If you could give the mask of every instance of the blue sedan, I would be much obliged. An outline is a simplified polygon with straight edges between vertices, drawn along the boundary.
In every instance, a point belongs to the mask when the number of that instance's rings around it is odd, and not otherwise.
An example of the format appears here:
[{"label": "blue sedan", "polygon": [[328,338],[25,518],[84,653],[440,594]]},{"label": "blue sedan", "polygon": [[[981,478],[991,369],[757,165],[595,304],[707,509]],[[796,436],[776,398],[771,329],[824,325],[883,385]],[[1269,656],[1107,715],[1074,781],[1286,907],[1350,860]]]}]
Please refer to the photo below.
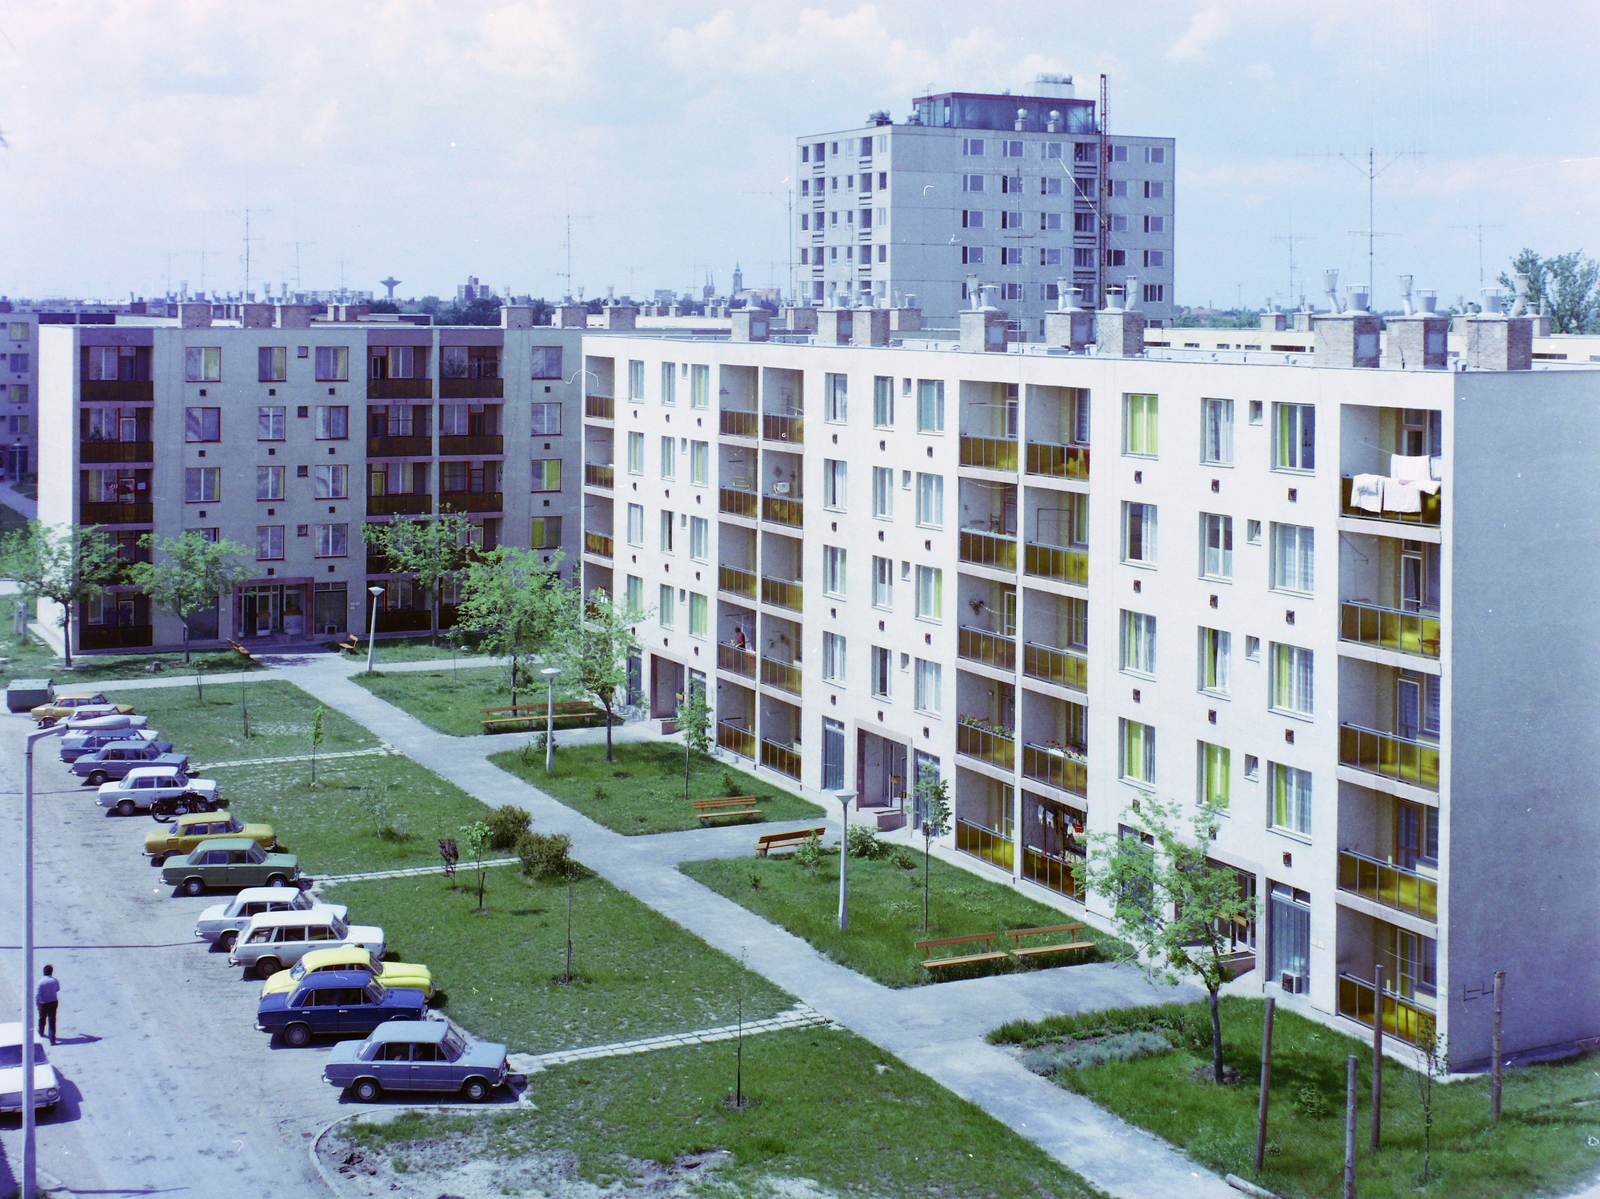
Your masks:
[{"label": "blue sedan", "polygon": [[460,1094],[469,1101],[480,1102],[506,1081],[509,1070],[506,1045],[472,1040],[441,1019],[417,1023],[397,1021],[378,1026],[365,1042],[346,1041],[333,1048],[324,1067],[323,1079],[333,1085],[347,1089],[358,1102],[373,1103],[386,1091],[435,1091]]},{"label": "blue sedan", "polygon": [[259,1002],[256,1029],[274,1035],[281,1035],[287,1046],[304,1047],[314,1036],[365,1037],[380,1025],[393,1020],[421,1021],[426,1017],[426,998],[422,991],[405,988],[388,989],[364,970],[350,971],[325,971],[308,974],[294,990],[263,995]]}]

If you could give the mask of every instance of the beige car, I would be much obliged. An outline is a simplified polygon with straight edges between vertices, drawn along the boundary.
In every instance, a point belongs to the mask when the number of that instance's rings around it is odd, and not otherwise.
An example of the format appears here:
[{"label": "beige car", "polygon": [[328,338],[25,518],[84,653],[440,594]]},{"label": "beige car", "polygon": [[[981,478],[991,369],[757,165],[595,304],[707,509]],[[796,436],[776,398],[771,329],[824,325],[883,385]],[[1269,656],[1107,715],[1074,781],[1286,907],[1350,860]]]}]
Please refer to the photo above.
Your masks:
[{"label": "beige car", "polygon": [[70,717],[80,709],[91,707],[105,709],[96,715],[132,715],[135,710],[132,705],[111,703],[102,693],[65,693],[56,695],[52,701],[32,708],[29,715],[42,727],[49,727],[59,721]]}]

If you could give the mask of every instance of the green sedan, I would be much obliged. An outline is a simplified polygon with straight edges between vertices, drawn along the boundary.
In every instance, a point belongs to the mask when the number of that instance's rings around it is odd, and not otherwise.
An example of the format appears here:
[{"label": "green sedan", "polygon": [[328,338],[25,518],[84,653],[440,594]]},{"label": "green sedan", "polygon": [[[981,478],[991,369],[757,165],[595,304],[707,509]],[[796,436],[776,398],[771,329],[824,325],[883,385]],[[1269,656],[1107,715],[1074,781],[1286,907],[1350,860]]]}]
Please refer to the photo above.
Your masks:
[{"label": "green sedan", "polygon": [[179,888],[185,895],[198,896],[212,887],[290,886],[300,875],[298,856],[291,854],[269,853],[249,837],[208,837],[186,856],[168,860],[162,871],[163,882]]}]

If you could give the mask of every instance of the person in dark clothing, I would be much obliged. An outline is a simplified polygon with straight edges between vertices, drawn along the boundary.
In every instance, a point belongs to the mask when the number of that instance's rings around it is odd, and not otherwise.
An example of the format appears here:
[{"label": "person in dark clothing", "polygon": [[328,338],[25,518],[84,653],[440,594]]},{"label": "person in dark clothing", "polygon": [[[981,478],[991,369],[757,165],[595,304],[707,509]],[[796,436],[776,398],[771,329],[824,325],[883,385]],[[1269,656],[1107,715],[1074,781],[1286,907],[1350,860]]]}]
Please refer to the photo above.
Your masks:
[{"label": "person in dark clothing", "polygon": [[43,976],[36,988],[36,1004],[38,1011],[38,1035],[42,1037],[46,1035],[46,1027],[48,1023],[48,1034],[53,1047],[57,1042],[57,1014],[60,985],[58,980],[54,977],[52,964],[43,966]]}]

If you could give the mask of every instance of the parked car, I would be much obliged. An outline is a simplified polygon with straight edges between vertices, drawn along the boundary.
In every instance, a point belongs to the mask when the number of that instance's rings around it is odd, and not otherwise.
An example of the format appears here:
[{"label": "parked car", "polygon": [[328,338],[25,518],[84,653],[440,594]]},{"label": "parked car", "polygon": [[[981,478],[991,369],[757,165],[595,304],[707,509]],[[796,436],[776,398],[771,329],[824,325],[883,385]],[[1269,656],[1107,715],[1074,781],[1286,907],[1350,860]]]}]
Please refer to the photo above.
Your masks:
[{"label": "parked car", "polygon": [[235,836],[208,838],[190,853],[164,866],[162,874],[163,882],[181,889],[185,895],[198,896],[212,887],[284,887],[299,878],[298,856],[291,854],[267,853],[251,839]]},{"label": "parked car", "polygon": [[113,704],[88,706],[78,709],[64,722],[69,736],[78,731],[129,729],[142,729],[148,725],[148,716],[133,714],[120,714]]},{"label": "parked car", "polygon": [[92,754],[81,757],[71,765],[71,772],[98,787],[109,780],[123,778],[136,766],[166,767],[186,774],[189,766],[189,755],[161,751],[155,743],[140,741],[118,741],[104,746]]},{"label": "parked car", "polygon": [[426,1014],[424,995],[417,989],[388,989],[365,972],[324,972],[308,977],[295,990],[262,996],[258,1003],[257,1030],[280,1036],[290,1047],[305,1047],[314,1036],[366,1037],[380,1025],[395,1020],[423,1022]]},{"label": "parked car", "polygon": [[444,1020],[411,1021],[395,1020],[377,1026],[365,1041],[344,1041],[332,1048],[324,1064],[323,1081],[349,1090],[353,1099],[365,1103],[375,1102],[384,1091],[420,1091],[459,1092],[469,1101],[480,1102],[507,1080],[509,1069],[506,1045],[473,1040]]},{"label": "parked car", "polygon": [[152,865],[159,866],[170,856],[191,853],[205,838],[221,836],[242,836],[254,841],[264,850],[271,850],[276,844],[275,831],[271,825],[241,822],[237,816],[200,812],[178,816],[169,827],[158,826],[145,836],[143,852],[151,857]]},{"label": "parked car", "polygon": [[[23,1073],[23,1026],[18,1022],[0,1023],[0,1113],[20,1113],[22,1109]],[[59,1101],[61,1090],[59,1077],[47,1059],[43,1045],[34,1040],[34,1106],[36,1110],[51,1111]]]},{"label": "parked car", "polygon": [[31,708],[30,714],[40,727],[47,727],[62,719],[69,717],[82,708],[96,706],[107,710],[95,715],[118,714],[130,715],[135,711],[132,705],[113,704],[101,693],[59,693],[49,701]]},{"label": "parked car", "polygon": [[240,931],[248,925],[252,917],[266,912],[287,911],[310,911],[319,907],[342,921],[347,919],[348,911],[345,905],[321,905],[308,893],[297,888],[279,887],[257,887],[243,889],[229,902],[210,906],[201,913],[195,929],[195,937],[209,943],[219,943],[223,949],[231,951]]},{"label": "parked car", "polygon": [[229,964],[254,970],[264,980],[297,963],[311,949],[360,947],[380,962],[385,946],[383,929],[373,926],[349,925],[326,910],[313,908],[309,911],[288,911],[264,913],[253,918],[240,933],[229,958]]},{"label": "parked car", "polygon": [[161,747],[162,752],[172,752],[173,744],[162,739],[157,730],[119,727],[112,729],[87,729],[83,731],[69,733],[62,737],[59,747],[60,758],[63,762],[71,763],[110,744],[122,741],[149,742]]},{"label": "parked car", "polygon": [[261,994],[292,989],[307,974],[333,970],[364,970],[378,978],[387,986],[420,989],[430,1000],[434,993],[430,969],[424,964],[393,961],[385,962],[361,945],[310,948],[288,969],[279,971],[266,978]]},{"label": "parked car", "polygon": [[171,808],[181,807],[186,811],[219,806],[215,780],[188,777],[184,771],[165,764],[133,767],[120,781],[102,783],[99,788],[98,803],[103,807],[115,809],[120,816],[133,816],[138,810],[149,809],[164,800],[178,801]]}]

